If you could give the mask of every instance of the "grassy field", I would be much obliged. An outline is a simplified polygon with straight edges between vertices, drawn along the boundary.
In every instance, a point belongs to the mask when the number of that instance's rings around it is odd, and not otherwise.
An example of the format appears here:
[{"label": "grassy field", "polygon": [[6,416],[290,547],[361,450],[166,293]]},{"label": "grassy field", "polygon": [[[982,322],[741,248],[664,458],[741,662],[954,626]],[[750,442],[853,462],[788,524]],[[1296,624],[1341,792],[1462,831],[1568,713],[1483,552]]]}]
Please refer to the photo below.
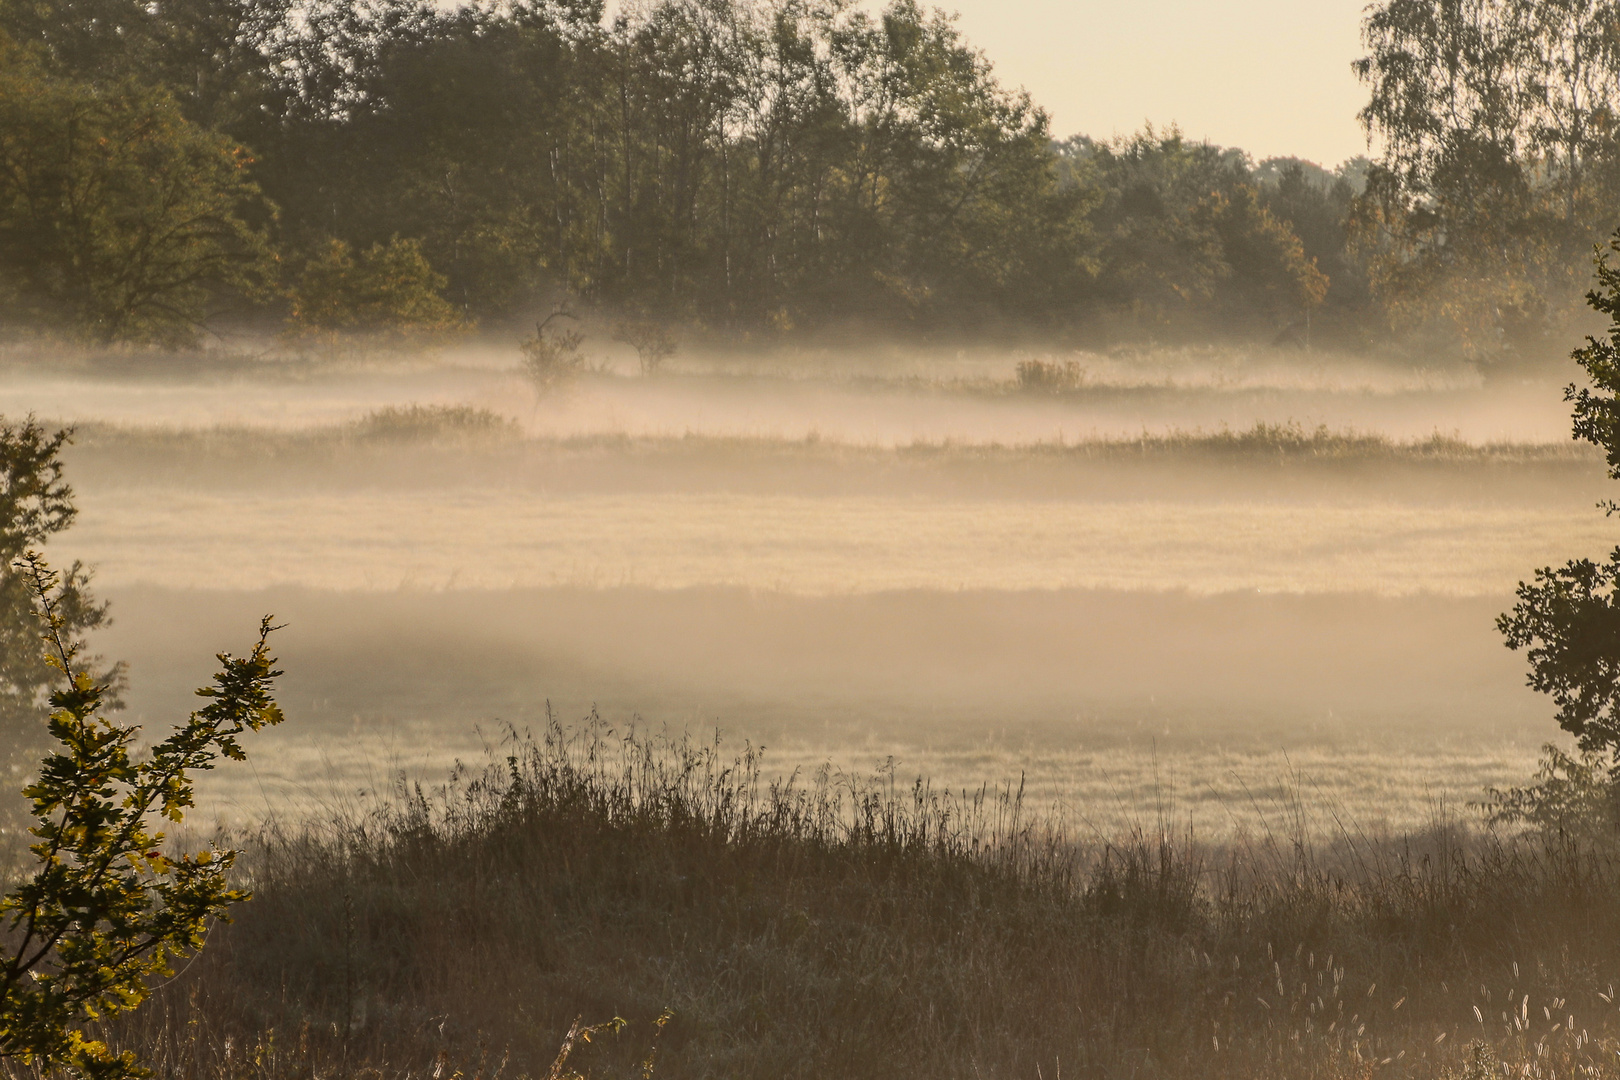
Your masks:
[{"label": "grassy field", "polygon": [[102,500],[82,513],[75,546],[109,583],[186,587],[204,579],[224,589],[296,584],[327,588],[526,588],[557,586],[683,588],[724,585],[810,595],[912,589],[1115,589],[1410,594],[1503,595],[1531,569],[1565,552],[1600,555],[1613,543],[1612,524],[1590,510],[1528,514],[1517,507],[1419,507],[1372,501],[1363,505],[1305,506],[1242,500],[1203,505],[1153,500],[1122,502],[1001,502],[991,514],[980,501],[669,494],[552,496],[510,491],[461,491],[457,493],[305,495],[169,493],[158,499]]},{"label": "grassy field", "polygon": [[402,767],[428,779],[480,749],[475,726],[534,725],[548,699],[570,716],[598,706],[617,722],[727,732],[767,743],[784,773],[829,762],[860,776],[889,761],[953,787],[1027,777],[1033,805],[1079,808],[1108,833],[1160,796],[1207,838],[1256,826],[1250,792],[1271,793],[1297,773],[1325,804],[1368,828],[1407,829],[1529,770],[1546,715],[1490,626],[1529,567],[1613,544],[1612,523],[1590,508],[1602,492],[1600,463],[1577,446],[1418,440],[1285,426],[1058,444],[873,446],[712,436],[534,439],[484,411],[459,409],[378,409],[354,421],[295,430],[86,427],[70,461],[85,507],[72,539],[117,607],[105,649],[136,664],[132,704],[143,715],[174,713],[201,673],[182,668],[270,609],[287,621],[291,724],[260,774],[219,792],[236,820],[290,798],[302,806]]},{"label": "grassy field", "polygon": [[1439,818],[1414,836],[1372,836],[1347,828],[1316,840],[1285,823],[1236,843],[1207,845],[1149,818],[1105,841],[1029,811],[1014,788],[963,793],[820,773],[788,786],[768,783],[756,756],[713,745],[626,738],[599,727],[551,728],[436,792],[405,789],[388,801],[264,828],[248,837],[247,873],[257,896],[147,1008],[109,1031],[120,1045],[141,1049],[165,1077],[557,1077],[570,1021],[628,1023],[575,1046],[566,1066],[594,1077],[1365,1077],[1613,1076],[1620,1043],[1614,988],[1620,971],[1620,857],[1612,841],[1487,833],[1471,818]]},{"label": "grassy field", "polygon": [[769,746],[772,768],[811,770],[826,762],[866,775],[893,758],[901,775],[924,774],[953,787],[1027,777],[1031,804],[1043,810],[1061,802],[1107,827],[1151,805],[1157,791],[1206,838],[1253,819],[1248,792],[1271,793],[1299,771],[1314,792],[1366,827],[1413,828],[1427,822],[1438,799],[1455,806],[1527,773],[1538,745],[1551,734],[1545,702],[1523,686],[1523,668],[1491,629],[1502,602],[1492,597],[1233,594],[1216,596],[1075,590],[881,593],[803,596],[739,589],[326,590],[307,587],[241,591],[109,587],[116,620],[96,646],[131,663],[130,713],[145,724],[184,714],[215,650],[236,646],[265,611],[278,616],[288,723],[266,738],[273,748],[248,771],[217,773],[232,818],[259,815],[294,795],[300,804],[349,788],[384,786],[395,765],[433,782],[458,758],[473,760],[502,721],[536,729],[548,701],[570,718],[596,707],[615,723],[657,730],[724,731]]},{"label": "grassy field", "polygon": [[[1491,623],[1534,567],[1614,546],[1600,459],[1569,442],[1556,388],[1444,373],[1182,356],[1173,364],[1100,357],[1053,393],[1017,388],[1011,364],[966,357],[938,372],[682,369],[663,379],[593,376],[554,400],[532,401],[503,369],[250,370],[154,379],[89,371],[0,387],[0,403],[82,423],[68,466],[84,512],[60,549],[94,564],[117,621],[95,646],[132,663],[131,718],[152,725],[186,707],[203,659],[276,612],[289,723],[261,740],[251,769],[210,777],[202,809],[249,850],[241,869],[258,898],[142,1012],[112,1031],[171,1078],[559,1079],[570,1023],[630,1022],[573,1044],[567,1066],[597,1077],[1445,1077],[1618,1075],[1620,844],[1487,830],[1478,805],[1485,788],[1523,781],[1551,724]],[[552,716],[607,716],[564,731]],[[727,743],[681,741],[721,726]]]},{"label": "grassy field", "polygon": [[7,370],[0,384],[0,413],[143,427],[242,427],[283,432],[357,421],[375,409],[420,405],[487,408],[518,421],[529,435],[546,438],[699,436],[797,442],[811,437],[834,443],[895,448],[923,442],[1015,446],[1191,431],[1245,430],[1258,423],[1378,432],[1398,440],[1425,440],[1437,431],[1471,442],[1559,443],[1568,437],[1568,415],[1561,401],[1564,371],[1519,371],[1488,379],[1469,367],[1449,371],[1370,364],[1343,357],[1229,355],[1216,362],[1178,353],[1087,365],[1084,385],[1061,393],[1028,392],[1015,384],[1016,353],[987,357],[916,356],[898,365],[869,362],[856,351],[807,364],[752,357],[731,369],[688,356],[662,377],[590,376],[561,392],[539,398],[516,372],[517,349],[441,362],[342,364],[261,363],[172,369],[126,357],[123,364],[76,370],[66,363]]},{"label": "grassy field", "polygon": [[365,470],[404,455],[413,467],[440,460],[442,473],[477,461],[499,473],[619,457],[677,470],[757,458],[778,465],[812,461],[842,467],[901,465],[944,467],[963,464],[1024,468],[1039,463],[1100,461],[1115,464],[1141,460],[1177,465],[1211,458],[1264,464],[1345,463],[1518,466],[1570,471],[1602,460],[1595,448],[1570,442],[1472,441],[1436,430],[1424,436],[1400,439],[1378,431],[1262,421],[1243,427],[1146,429],[1129,435],[1085,435],[1015,442],[916,439],[896,445],[807,438],[711,434],[694,430],[678,436],[618,432],[560,437],[525,434],[522,424],[508,415],[469,406],[411,406],[372,409],[353,421],[286,428],[218,425],[190,426],[88,423],[78,425],[77,453],[83,465],[99,474],[162,466],[159,476],[193,481],[233,477],[237,482],[268,479],[275,471],[305,464]]},{"label": "grassy field", "polygon": [[917,589],[1114,589],[1472,595],[1506,595],[1525,571],[1563,550],[1601,552],[1614,538],[1609,522],[1590,511],[1598,459],[1572,445],[1476,444],[1439,436],[1416,440],[1290,425],[1021,446],[921,444],[898,448],[714,437],[524,439],[515,424],[485,411],[459,408],[378,410],[353,423],[302,431],[86,428],[70,462],[89,498],[74,541],[110,582],[225,588],[286,584],[339,588],[517,588],[564,585],[675,587],[727,585],[809,594]]}]

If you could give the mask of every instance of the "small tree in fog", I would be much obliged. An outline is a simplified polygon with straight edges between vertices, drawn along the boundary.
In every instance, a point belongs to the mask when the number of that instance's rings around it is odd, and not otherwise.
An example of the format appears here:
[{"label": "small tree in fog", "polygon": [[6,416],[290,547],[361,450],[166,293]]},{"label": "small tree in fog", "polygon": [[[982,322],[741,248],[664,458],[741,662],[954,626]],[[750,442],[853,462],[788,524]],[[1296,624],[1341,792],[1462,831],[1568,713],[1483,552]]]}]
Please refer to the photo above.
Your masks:
[{"label": "small tree in fog", "polygon": [[[1620,547],[1603,563],[1582,559],[1538,570],[1532,583],[1519,583],[1515,608],[1497,620],[1509,649],[1526,649],[1530,665],[1529,686],[1553,697],[1560,726],[1575,736],[1582,751],[1608,755],[1611,781],[1620,779]],[[1620,253],[1620,230],[1596,257],[1596,287],[1586,295],[1589,306],[1611,319],[1605,337],[1592,337],[1572,354],[1591,382],[1590,388],[1567,387],[1564,397],[1573,404],[1574,436],[1604,449],[1611,479],[1620,479],[1620,270],[1610,264],[1610,253]],[[1613,502],[1604,505],[1611,514],[1617,508]]]},{"label": "small tree in fog", "polygon": [[25,793],[32,805],[34,870],[0,900],[0,913],[11,934],[0,963],[0,1054],[44,1071],[63,1067],[102,1080],[146,1075],[131,1053],[120,1053],[86,1034],[84,1024],[136,1008],[150,995],[152,979],[171,975],[171,961],[202,948],[209,926],[248,895],[229,886],[228,874],[237,852],[213,847],[194,853],[169,854],[159,821],[181,822],[193,802],[193,772],[213,768],[218,759],[244,760],[239,735],[281,722],[282,715],[271,694],[275,660],[268,653],[269,618],[261,623],[258,643],[245,659],[222,654],[213,686],[197,691],[210,701],[138,760],[132,749],[140,729],[112,721],[105,712],[108,686],[83,669],[64,614],[61,581],[36,553],[28,552],[17,563],[37,602],[47,661],[61,680],[51,699],[50,733],[56,744]]},{"label": "small tree in fog", "polygon": [[564,330],[552,327],[553,321],[564,318],[573,320],[574,316],[568,311],[560,309],[553,312],[537,325],[534,336],[523,341],[519,346],[523,354],[522,370],[535,389],[537,395],[543,395],[573,380],[583,369],[584,363],[580,348],[584,341],[584,333],[576,329]]},{"label": "small tree in fog", "polygon": [[649,320],[628,320],[618,324],[615,333],[615,339],[629,345],[635,349],[642,374],[648,376],[655,374],[667,359],[676,353],[678,344],[672,332],[663,324]]}]

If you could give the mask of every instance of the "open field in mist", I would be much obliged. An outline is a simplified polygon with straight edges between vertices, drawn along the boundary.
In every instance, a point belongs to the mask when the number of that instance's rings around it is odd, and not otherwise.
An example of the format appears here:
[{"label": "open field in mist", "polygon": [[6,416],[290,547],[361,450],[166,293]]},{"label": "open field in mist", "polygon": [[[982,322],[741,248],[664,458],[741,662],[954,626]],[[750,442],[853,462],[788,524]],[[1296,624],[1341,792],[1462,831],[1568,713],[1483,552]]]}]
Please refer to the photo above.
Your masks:
[{"label": "open field in mist", "polygon": [[179,711],[208,671],[209,650],[242,639],[252,618],[268,609],[289,623],[279,642],[288,725],[264,735],[250,775],[231,773],[233,817],[348,790],[388,788],[395,766],[433,780],[456,758],[475,762],[504,735],[501,722],[539,730],[549,701],[561,721],[577,721],[594,705],[619,728],[724,730],[731,744],[764,743],[772,771],[811,770],[825,762],[865,775],[892,759],[901,778],[922,774],[953,788],[1025,777],[1032,806],[1061,804],[1101,826],[1155,811],[1159,803],[1196,816],[1204,833],[1225,833],[1261,809],[1279,814],[1284,793],[1373,825],[1426,823],[1442,799],[1453,809],[1529,772],[1544,713],[1511,664],[1500,663],[1489,623],[1497,607],[1479,599],[1164,594],[1108,591],[898,592],[838,597],[802,597],[737,589],[334,592],[307,588],[244,593],[136,588],[109,591],[122,613],[101,644],[133,664],[131,707],[149,719]]},{"label": "open field in mist", "polygon": [[[950,787],[1024,780],[1031,800],[1108,830],[1165,809],[1208,834],[1242,833],[1307,802],[1322,829],[1335,815],[1374,828],[1410,828],[1528,774],[1538,745],[1554,734],[1546,704],[1523,688],[1522,660],[1501,647],[1492,622],[1535,566],[1610,549],[1620,534],[1592,505],[1607,494],[1599,457],[1569,443],[1557,372],[1507,378],[1279,356],[1244,365],[1217,353],[1092,359],[1079,389],[1045,396],[1016,390],[1010,357],[944,356],[928,375],[910,356],[824,364],[706,357],[653,380],[603,373],[540,401],[492,355],[447,364],[247,365],[145,377],[104,366],[14,372],[0,389],[0,412],[80,425],[68,459],[82,514],[56,554],[91,562],[116,617],[96,647],[131,662],[130,708],[149,721],[186,707],[216,648],[241,645],[259,613],[278,614],[289,719],[247,777],[216,790],[229,817],[387,788],[395,768],[432,781],[456,758],[478,758],[503,729],[599,711],[611,724],[713,731],[768,745],[767,768],[925,774]],[[418,405],[486,409],[500,415],[385,413]]]},{"label": "open field in mist", "polygon": [[723,585],[809,595],[906,590],[1089,588],[1162,590],[1494,595],[1508,591],[1529,564],[1573,539],[1581,550],[1602,551],[1608,532],[1590,511],[1528,513],[1520,507],[1298,506],[1239,501],[1210,505],[1161,502],[1037,503],[738,495],[621,495],[554,497],[471,490],[452,493],[377,493],[295,496],[161,493],[162,505],[107,505],[85,514],[76,545],[112,585],[140,582],[187,588],[205,583],[238,590],[258,583],[340,589],[528,588],[550,585],[671,589]]},{"label": "open field in mist", "polygon": [[722,354],[675,358],[666,378],[635,379],[633,360],[608,352],[593,361],[603,374],[585,379],[539,403],[514,369],[516,350],[464,352],[436,363],[356,359],[341,364],[240,360],[205,366],[175,363],[163,371],[121,362],[25,364],[15,357],[0,388],[0,412],[82,417],[139,425],[297,427],[355,419],[378,407],[414,404],[472,404],[512,415],[532,434],[552,437],[697,435],[794,440],[810,437],[860,445],[904,446],[917,442],[1029,444],[1288,423],[1379,432],[1398,439],[1424,439],[1437,432],[1471,441],[1563,442],[1569,419],[1558,390],[1569,373],[1486,375],[1466,366],[1395,367],[1349,356],[1219,350],[1082,355],[1083,385],[1060,395],[1021,394],[1013,381],[1022,353],[865,352],[853,349],[825,354]]}]

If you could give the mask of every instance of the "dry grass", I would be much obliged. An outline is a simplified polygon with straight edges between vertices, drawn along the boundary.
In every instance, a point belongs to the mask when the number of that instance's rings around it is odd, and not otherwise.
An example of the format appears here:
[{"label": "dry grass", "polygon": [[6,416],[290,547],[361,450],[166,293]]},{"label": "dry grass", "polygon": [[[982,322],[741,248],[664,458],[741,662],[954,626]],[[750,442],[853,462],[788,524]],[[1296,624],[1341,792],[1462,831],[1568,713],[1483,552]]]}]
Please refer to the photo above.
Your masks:
[{"label": "dry grass", "polygon": [[976,498],[905,499],[886,494],[836,497],[718,492],[567,493],[493,485],[460,490],[254,491],[94,490],[74,543],[110,588],[141,582],[172,588],[232,588],[292,585],[329,589],[599,587],[689,588],[721,585],[813,596],[910,590],[1187,590],[1199,596],[1239,591],[1507,597],[1529,569],[1566,552],[1599,554],[1613,544],[1612,524],[1587,508],[1359,499],[1319,504],[1248,498],[1201,502],[1163,498],[1073,500],[1005,499],[990,506]]},{"label": "dry grass", "polygon": [[847,494],[1071,497],[1219,491],[1267,496],[1329,484],[1337,491],[1373,490],[1441,502],[1477,493],[1483,498],[1549,498],[1548,492],[1572,493],[1586,507],[1603,481],[1601,453],[1583,443],[1477,443],[1439,434],[1408,442],[1373,433],[1286,424],[1142,434],[1136,437],[1002,443],[919,440],[896,446],[804,439],[689,434],[677,437],[606,434],[563,438],[522,437],[515,424],[494,413],[473,408],[412,406],[377,410],[358,421],[294,430],[243,427],[177,428],[82,424],[68,457],[77,483],[90,488],[141,486],[308,491],[466,486],[471,478],[485,485],[588,491],[673,489]]},{"label": "dry grass", "polygon": [[1019,361],[1015,369],[1015,383],[1021,391],[1043,393],[1060,393],[1084,388],[1087,372],[1077,361],[1050,361],[1036,358]]},{"label": "dry grass", "polygon": [[82,452],[133,453],[203,464],[222,455],[248,462],[267,453],[286,460],[309,458],[321,461],[383,449],[398,450],[401,443],[437,444],[440,450],[463,443],[486,452],[496,448],[531,460],[608,454],[664,458],[673,464],[708,456],[731,457],[826,458],[854,461],[886,458],[1026,462],[1031,458],[1126,459],[1139,457],[1194,460],[1203,456],[1353,462],[1425,462],[1459,464],[1589,465],[1602,459],[1597,449],[1578,443],[1473,442],[1437,431],[1423,439],[1403,440],[1375,432],[1259,422],[1250,427],[1146,432],[1136,437],[1101,437],[1016,444],[919,441],[893,448],[817,439],[788,439],[691,433],[681,436],[614,434],[527,438],[520,449],[509,444],[520,435],[517,422],[485,409],[462,406],[410,406],[380,408],[353,422],[290,430],[252,427],[201,428],[81,424],[77,441]]},{"label": "dry grass", "polygon": [[1620,854],[1555,838],[1500,835],[1444,821],[1412,839],[1367,838],[1350,829],[1316,846],[1282,833],[1223,848],[1146,827],[1109,844],[1026,814],[1017,790],[949,794],[884,778],[861,783],[824,772],[796,785],[764,783],[757,754],[615,734],[597,723],[509,745],[505,762],[461,774],[441,793],[404,792],[386,806],[265,829],[250,844],[254,901],[169,988],[115,1034],[146,1053],[163,1076],[547,1077],[571,1021],[629,1018],[622,1033],[601,1032],[568,1063],[593,1076],[642,1076],[663,1009],[674,1015],[657,1040],[657,1077],[1340,1077],[1460,1075],[1480,1039],[1504,1064],[1486,1063],[1491,1076],[1612,1076],[1620,1042],[1613,987],[1620,961]]}]

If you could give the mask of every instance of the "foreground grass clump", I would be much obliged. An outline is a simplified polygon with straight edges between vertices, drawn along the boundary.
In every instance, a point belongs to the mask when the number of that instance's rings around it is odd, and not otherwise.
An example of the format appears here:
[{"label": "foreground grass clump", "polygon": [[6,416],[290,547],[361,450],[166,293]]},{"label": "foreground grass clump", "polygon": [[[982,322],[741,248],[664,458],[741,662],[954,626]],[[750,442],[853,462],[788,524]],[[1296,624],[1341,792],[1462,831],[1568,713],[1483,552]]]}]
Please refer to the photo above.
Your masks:
[{"label": "foreground grass clump", "polygon": [[629,1020],[577,1049],[565,1067],[592,1076],[646,1076],[651,1046],[657,1077],[1332,1077],[1484,1075],[1558,1077],[1614,1075],[1620,1040],[1613,990],[1620,973],[1620,854],[1603,842],[1436,826],[1428,835],[1395,841],[1345,834],[1319,846],[1285,835],[1214,848],[1151,829],[1112,845],[1066,834],[1061,822],[1031,818],[1014,789],[961,794],[821,774],[804,783],[767,783],[758,754],[614,733],[597,724],[512,742],[504,762],[460,775],[435,796],[411,789],[381,808],[302,826],[264,829],[244,862],[257,898],[152,1008],[109,1032],[115,1044],[136,1047],[166,1076],[514,1077],[563,1075],[556,1053],[572,1021]]}]

